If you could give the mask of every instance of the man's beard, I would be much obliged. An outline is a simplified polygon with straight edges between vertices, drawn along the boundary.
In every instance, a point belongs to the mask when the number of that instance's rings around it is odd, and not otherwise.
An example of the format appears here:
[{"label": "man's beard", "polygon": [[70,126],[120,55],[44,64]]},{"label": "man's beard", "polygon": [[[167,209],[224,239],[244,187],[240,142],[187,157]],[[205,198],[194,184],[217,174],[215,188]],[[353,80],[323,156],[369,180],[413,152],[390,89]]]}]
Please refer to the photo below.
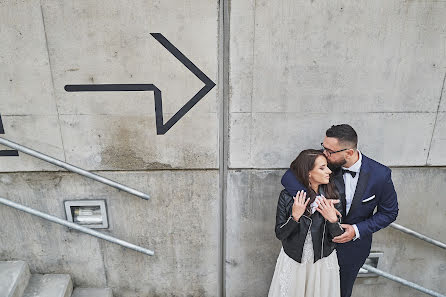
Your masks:
[{"label": "man's beard", "polygon": [[346,164],[347,161],[344,158],[343,160],[336,162],[333,163],[331,162],[328,163],[328,168],[333,171],[335,171],[339,170],[342,166]]}]

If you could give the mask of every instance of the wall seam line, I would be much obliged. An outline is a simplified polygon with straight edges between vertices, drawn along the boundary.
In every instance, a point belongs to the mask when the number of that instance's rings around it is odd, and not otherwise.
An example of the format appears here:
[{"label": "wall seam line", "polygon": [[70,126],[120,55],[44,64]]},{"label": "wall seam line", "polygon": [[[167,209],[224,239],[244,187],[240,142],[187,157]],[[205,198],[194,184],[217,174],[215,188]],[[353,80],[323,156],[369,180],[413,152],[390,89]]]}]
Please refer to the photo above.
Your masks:
[{"label": "wall seam line", "polygon": [[49,66],[52,88],[52,93],[57,114],[59,130],[60,137],[64,156],[64,161],[66,162],[67,161],[64,144],[62,133],[61,124],[56,95],[54,82],[54,78],[53,73],[51,60],[49,51],[48,40],[46,29],[42,4],[40,0],[39,2],[41,13],[42,24],[44,32],[46,49]]},{"label": "wall seam line", "polygon": [[226,230],[227,186],[228,164],[228,154],[229,132],[228,119],[229,121],[229,41],[230,31],[229,14],[230,0],[219,0],[219,18],[218,31],[219,35],[218,58],[219,72],[218,82],[219,112],[220,117],[219,122],[219,186],[220,208],[220,216],[219,259],[218,280],[219,284],[217,296],[226,297],[226,268],[225,264],[226,252]]},{"label": "wall seam line", "polygon": [[434,136],[434,135],[436,128],[439,111],[441,104],[446,78],[446,71],[444,75],[441,91],[440,93],[440,97],[437,108],[435,119],[432,131],[431,139],[429,145],[428,151],[425,164],[428,165],[429,165],[428,160],[429,162],[430,153]]}]

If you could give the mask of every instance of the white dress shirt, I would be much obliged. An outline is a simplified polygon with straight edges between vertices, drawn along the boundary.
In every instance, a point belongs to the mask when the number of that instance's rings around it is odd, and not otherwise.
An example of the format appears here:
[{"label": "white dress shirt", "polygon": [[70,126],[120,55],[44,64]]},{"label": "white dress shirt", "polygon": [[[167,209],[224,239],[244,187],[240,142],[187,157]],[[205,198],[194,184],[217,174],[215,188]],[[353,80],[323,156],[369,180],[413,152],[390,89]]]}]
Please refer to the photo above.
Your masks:
[{"label": "white dress shirt", "polygon": [[[348,168],[343,167],[341,168],[347,170],[351,171],[356,172],[356,174],[354,178],[350,173],[345,173],[343,174],[343,178],[345,186],[346,204],[346,215],[349,212],[355,192],[358,181],[359,180],[360,170],[362,162],[362,155],[360,151],[358,149],[359,159],[353,165]],[[354,239],[353,240],[360,238],[359,230],[358,229],[356,225],[353,225],[354,230],[356,235]]]}]

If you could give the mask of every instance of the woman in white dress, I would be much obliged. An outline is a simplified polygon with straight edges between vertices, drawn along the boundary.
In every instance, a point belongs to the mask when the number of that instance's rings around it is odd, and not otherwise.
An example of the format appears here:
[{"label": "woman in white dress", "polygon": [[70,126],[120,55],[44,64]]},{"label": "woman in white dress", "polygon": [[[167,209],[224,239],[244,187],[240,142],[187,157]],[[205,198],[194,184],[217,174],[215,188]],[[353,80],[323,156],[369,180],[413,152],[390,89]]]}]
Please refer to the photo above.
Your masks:
[{"label": "woman in white dress", "polygon": [[299,182],[301,187],[293,198],[285,189],[280,194],[277,207],[275,233],[278,239],[282,241],[282,248],[278,257],[268,297],[340,297],[339,268],[334,244],[331,240],[344,232],[340,224],[340,219],[343,207],[340,202],[336,187],[330,181],[330,170],[327,165],[327,159],[321,151],[309,149],[302,151],[299,155],[291,164],[290,169],[294,174]]}]

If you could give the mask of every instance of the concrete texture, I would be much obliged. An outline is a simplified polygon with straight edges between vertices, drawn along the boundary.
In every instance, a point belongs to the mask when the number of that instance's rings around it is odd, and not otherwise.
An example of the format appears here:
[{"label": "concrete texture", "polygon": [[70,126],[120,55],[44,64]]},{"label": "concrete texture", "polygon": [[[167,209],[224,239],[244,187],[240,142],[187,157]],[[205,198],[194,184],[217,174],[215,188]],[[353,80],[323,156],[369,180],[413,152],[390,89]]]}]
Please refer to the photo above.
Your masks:
[{"label": "concrete texture", "polygon": [[112,290],[107,288],[104,289],[100,288],[75,288],[73,292],[72,297],[113,297]]},{"label": "concrete texture", "polygon": [[233,86],[244,90],[237,90],[231,100],[231,112],[398,112],[436,111],[446,65],[444,40],[445,36],[443,19],[446,9],[442,2],[378,1],[365,4],[352,1],[332,1],[328,4],[316,2],[299,2],[288,0],[279,2],[243,0],[232,3],[231,31],[238,34],[231,34],[231,76],[238,81]]},{"label": "concrete texture", "polygon": [[[5,135],[0,135],[1,137],[23,145],[27,147],[60,160],[65,161],[65,155],[60,134],[60,130],[59,121],[57,115],[53,116],[31,115],[2,116],[2,120],[5,132]],[[63,169],[20,152],[18,157],[2,157],[1,161],[0,172],[31,171],[57,171]],[[11,149],[9,148],[1,145],[1,149]]]},{"label": "concrete texture", "polygon": [[[400,195],[401,213],[397,222],[445,242],[441,228],[445,216],[441,190],[445,184],[446,94],[446,7],[443,1],[380,0],[366,3],[349,0],[325,2],[309,1],[224,0],[118,1],[92,1],[0,1],[0,109],[6,138],[148,193],[153,197],[147,202],[22,154],[18,157],[0,157],[0,195],[64,219],[63,200],[105,199],[108,206],[110,229],[101,231],[154,250],[156,256],[148,257],[0,205],[0,260],[26,260],[34,273],[69,273],[77,287],[111,287],[117,297],[157,297],[224,296],[266,296],[280,244],[273,234],[275,206],[280,188],[280,176],[301,149],[319,146],[325,131],[332,124],[347,122],[354,126],[359,135],[359,146],[363,153],[387,165],[394,166],[394,178]],[[381,264],[383,269],[433,289],[446,292],[440,280],[445,271],[442,251],[389,228],[376,234],[373,248],[385,252]],[[70,93],[63,91],[66,84],[154,84],[161,90],[165,122],[203,87],[203,83],[149,34],[161,33],[212,80],[220,83],[164,135],[156,135],[153,92],[120,92]],[[422,296],[417,292],[380,278],[357,281],[354,296],[367,297],[378,294],[392,296]]]},{"label": "concrete texture", "polygon": [[73,289],[73,285],[70,276],[66,274],[49,274],[43,275],[39,274],[35,274],[31,276],[29,284],[24,293],[23,297],[70,297]]},{"label": "concrete texture", "polygon": [[[445,77],[443,83],[443,90],[442,95],[439,101],[439,111],[441,111],[445,112],[446,110],[446,90],[445,86],[446,82],[446,74],[445,72]],[[445,47],[446,49],[446,44]],[[446,56],[446,53],[445,54]]]},{"label": "concrete texture", "polygon": [[25,289],[28,284],[30,277],[30,272],[27,263],[22,261],[2,261],[0,264],[0,296],[5,297],[21,297]]},{"label": "concrete texture", "polygon": [[430,165],[434,165],[440,166],[446,163],[445,144],[446,146],[446,112],[439,112],[436,121],[436,125],[432,140],[431,146],[429,152],[429,156],[427,162]]},{"label": "concrete texture", "polygon": [[[205,85],[150,34],[160,32],[214,82],[217,78],[217,21],[218,11],[217,2],[198,1],[150,2],[140,0],[123,6],[121,1],[108,1],[107,4],[72,1],[61,3],[57,1],[33,1],[25,3],[21,1],[9,1],[1,4],[2,28],[0,36],[4,41],[0,47],[1,85],[0,115],[4,115],[6,126],[9,120],[5,115],[28,117],[32,115],[44,116],[47,121],[51,119],[52,139],[40,140],[42,145],[37,145],[25,135],[30,133],[38,138],[43,131],[51,131],[47,123],[22,123],[20,130],[7,127],[5,137],[26,146],[34,147],[59,159],[71,161],[76,165],[93,170],[102,170],[178,168],[218,168],[218,128],[216,87],[209,93],[163,137],[157,137],[155,127],[155,113],[153,92],[117,92],[67,93],[63,87],[68,84],[153,84],[161,90],[165,123]],[[8,161],[0,167],[2,172],[52,170],[53,168],[21,156],[17,158],[4,158]],[[115,118],[126,126],[111,129]],[[114,140],[110,143],[102,143],[97,134]],[[79,123],[88,126],[87,131],[80,130]],[[138,140],[126,142],[136,135]],[[102,153],[106,163],[99,161]],[[168,12],[168,19],[162,12]],[[92,150],[87,157],[86,150]],[[54,145],[59,149],[55,154]],[[99,133],[91,135],[90,131]],[[148,155],[141,157],[142,152]]]},{"label": "concrete texture", "polygon": [[280,171],[272,171],[230,170],[228,177],[228,191],[226,225],[226,256],[225,260],[226,280],[225,296],[235,297],[240,296],[267,296],[277,257],[281,247],[280,241],[276,239],[274,232],[274,225],[277,201],[280,190]]},{"label": "concrete texture", "polygon": [[45,38],[45,33],[39,1],[1,1],[0,6],[0,20],[1,28],[0,35],[3,41],[0,45],[0,99],[0,110],[2,115],[57,115],[55,100],[53,90],[51,72]]},{"label": "concrete texture", "polygon": [[195,116],[187,115],[181,119],[181,123],[172,127],[163,137],[156,136],[155,121],[155,116],[113,116],[109,115],[97,116],[83,115],[61,116],[62,133],[66,150],[67,162],[86,169],[97,170],[109,170],[113,169],[126,170],[138,170],[151,168],[160,169],[185,168],[218,168],[218,128],[217,113],[208,113]]},{"label": "concrete texture", "polygon": [[[282,188],[280,180],[284,170],[230,170],[228,179],[226,260],[226,296],[266,296],[268,291],[278,254],[281,246],[274,234],[275,214],[278,196]],[[441,222],[446,215],[442,189],[446,181],[446,170],[442,168],[393,168],[393,179],[398,194],[400,213],[396,222],[445,243],[446,239]],[[393,229],[389,228],[376,232],[371,250],[384,252],[379,264],[380,269],[409,280],[438,292],[446,292],[446,286],[443,276],[445,269],[446,258],[443,250]],[[380,277],[356,280],[353,296],[424,296],[424,294]]]},{"label": "concrete texture", "polygon": [[[0,174],[0,196],[65,219],[63,200],[106,199],[110,229],[100,231],[155,251],[155,256],[147,256],[66,228],[0,205],[0,223],[4,232],[0,246],[0,259],[20,259],[27,260],[33,272],[43,273],[68,273],[72,276],[75,286],[88,287],[110,287],[117,296],[216,296],[218,281],[219,204],[218,193],[218,171],[191,171],[112,172],[99,172],[99,174],[135,187],[150,194],[152,199],[147,201],[73,174],[65,173],[32,173]],[[19,233],[15,226],[21,226]]]},{"label": "concrete texture", "polygon": [[[212,79],[216,80],[217,68],[217,2],[200,1],[147,1],[139,0],[124,4],[120,1],[108,1],[105,6],[100,2],[87,2],[69,1],[62,4],[57,0],[42,1],[42,6],[54,79],[54,85],[61,114],[125,114],[150,115],[154,113],[152,96],[142,93],[112,95],[106,93],[86,94],[68,94],[63,90],[64,84],[113,83],[154,83],[163,93],[163,109],[169,113],[175,112],[203,86],[201,82],[148,33],[161,33]],[[215,90],[194,108],[194,112],[216,112]]]},{"label": "concrete texture", "polygon": [[[362,4],[352,1],[331,1],[328,5],[312,1],[305,2],[287,1],[275,2],[245,0],[231,2],[230,100],[230,168],[274,168],[287,167],[290,156],[286,150],[299,150],[319,144],[325,130],[330,124],[346,122],[354,125],[359,131],[361,147],[373,153],[377,159],[389,165],[400,166],[423,166],[427,164],[444,165],[444,159],[437,153],[433,153],[427,162],[430,141],[439,142],[444,129],[434,132],[434,123],[444,84],[446,64],[445,43],[446,24],[442,21],[446,12],[443,2],[384,1]],[[439,109],[444,110],[444,101]]]},{"label": "concrete texture", "polygon": [[[326,113],[316,114],[290,113],[232,113],[230,118],[231,134],[235,136],[230,138],[230,168],[287,168],[300,151],[307,148],[321,148],[320,144],[323,140],[327,128],[334,124],[349,123],[355,128],[359,136],[359,148],[365,155],[373,155],[378,161],[387,165],[410,166],[425,165],[429,149],[436,113],[418,113],[414,114],[398,113],[360,113],[330,114]],[[443,131],[442,124],[439,124],[438,131]],[[419,127],[426,127],[427,134]]]}]

